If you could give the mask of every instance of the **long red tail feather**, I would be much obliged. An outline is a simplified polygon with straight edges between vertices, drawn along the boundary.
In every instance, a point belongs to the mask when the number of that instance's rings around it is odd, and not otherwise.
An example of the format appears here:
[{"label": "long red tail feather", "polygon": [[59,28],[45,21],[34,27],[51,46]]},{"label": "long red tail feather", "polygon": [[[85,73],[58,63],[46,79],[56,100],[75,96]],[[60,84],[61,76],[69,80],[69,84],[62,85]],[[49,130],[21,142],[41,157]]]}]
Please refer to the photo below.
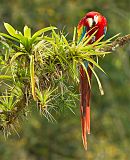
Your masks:
[{"label": "long red tail feather", "polygon": [[[80,102],[81,118],[82,134],[82,138],[84,147],[87,151],[87,139],[86,135],[89,134],[90,134],[90,101],[91,87],[90,87],[86,73],[83,68],[84,67],[80,66],[80,94],[81,92]],[[91,83],[92,72],[90,68],[88,66],[88,69],[87,69],[90,80]],[[92,67],[92,64],[91,65]]]}]

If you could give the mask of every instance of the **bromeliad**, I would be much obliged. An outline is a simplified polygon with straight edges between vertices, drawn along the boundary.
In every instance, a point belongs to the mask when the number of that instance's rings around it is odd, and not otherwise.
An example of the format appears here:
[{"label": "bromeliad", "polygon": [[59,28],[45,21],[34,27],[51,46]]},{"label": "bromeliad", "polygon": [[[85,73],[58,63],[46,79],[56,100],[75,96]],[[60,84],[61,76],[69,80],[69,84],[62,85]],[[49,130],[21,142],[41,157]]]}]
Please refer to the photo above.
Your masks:
[{"label": "bromeliad", "polygon": [[[92,72],[91,68],[93,67],[93,64],[89,62],[85,61],[83,62],[86,68],[87,72],[84,70],[83,66],[80,66],[80,105],[81,117],[82,135],[83,144],[85,149],[87,150],[87,141],[86,134],[90,134],[90,104],[91,84]],[[94,35],[88,43],[88,45],[93,43],[106,34],[107,26],[107,22],[106,18],[99,13],[94,11],[87,13],[80,21],[77,28],[78,34],[78,42],[80,43],[82,39],[86,36],[89,37],[94,33],[95,33]],[[87,74],[88,73],[88,76]]]}]

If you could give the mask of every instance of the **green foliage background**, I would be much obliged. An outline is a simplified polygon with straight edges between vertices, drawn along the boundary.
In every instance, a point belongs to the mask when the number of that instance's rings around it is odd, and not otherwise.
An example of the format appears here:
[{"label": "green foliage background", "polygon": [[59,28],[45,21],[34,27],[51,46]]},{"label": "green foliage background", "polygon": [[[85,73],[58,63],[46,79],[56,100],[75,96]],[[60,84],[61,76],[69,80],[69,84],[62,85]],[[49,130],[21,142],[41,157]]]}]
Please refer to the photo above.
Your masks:
[{"label": "green foliage background", "polygon": [[[130,48],[129,45],[107,56],[103,59],[101,59],[101,65],[108,74],[106,77],[103,73],[99,72],[99,76],[102,82],[104,88],[105,94],[104,96],[100,96],[98,89],[96,80],[93,78],[93,84],[91,106],[91,134],[88,139],[88,151],[85,152],[82,145],[80,123],[79,105],[74,109],[75,115],[68,110],[65,110],[62,114],[57,117],[57,122],[53,123],[49,123],[44,117],[39,116],[39,112],[33,104],[32,105],[33,115],[31,112],[27,120],[21,123],[18,131],[20,136],[19,138],[14,132],[6,141],[4,137],[1,133],[0,142],[0,159],[3,160],[69,160],[87,160],[85,159],[94,160],[100,160],[109,159],[116,160],[129,159],[130,155],[129,149],[130,143],[130,117],[129,119],[130,111],[130,56]],[[130,33],[130,1],[128,0],[121,1],[107,0],[96,0],[98,1],[90,0],[54,0],[56,1],[48,0],[26,0],[28,1],[20,0],[0,0],[0,31],[4,31],[3,22],[7,22],[13,25],[17,29],[21,30],[25,24],[36,30],[51,25],[49,24],[56,26],[62,30],[64,27],[64,32],[69,33],[70,39],[73,31],[73,27],[77,25],[78,22],[86,12],[93,10],[103,13],[108,18],[108,30],[106,38],[110,37],[120,32],[122,35]]]}]

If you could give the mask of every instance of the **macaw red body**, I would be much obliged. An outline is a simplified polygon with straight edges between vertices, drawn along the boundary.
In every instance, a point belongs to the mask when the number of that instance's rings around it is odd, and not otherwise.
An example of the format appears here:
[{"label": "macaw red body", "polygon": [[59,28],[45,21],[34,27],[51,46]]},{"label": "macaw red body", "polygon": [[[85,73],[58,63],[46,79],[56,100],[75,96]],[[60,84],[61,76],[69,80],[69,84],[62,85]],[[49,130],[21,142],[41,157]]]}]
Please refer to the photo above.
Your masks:
[{"label": "macaw red body", "polygon": [[[89,66],[90,64],[93,68],[93,64],[86,61],[84,61],[85,66],[87,70],[89,77],[89,81],[85,71],[81,65],[80,68],[80,105],[81,117],[82,135],[83,144],[85,149],[87,149],[87,141],[86,134],[90,134],[90,103],[91,85],[92,71]],[[97,31],[95,35],[93,37],[89,42],[88,45],[93,43],[105,34],[107,29],[107,23],[106,18],[99,13],[97,12],[92,11],[92,12],[87,13],[81,20],[79,23],[77,28],[78,32],[78,35],[79,43],[85,35],[89,37],[90,36],[96,31]]]}]

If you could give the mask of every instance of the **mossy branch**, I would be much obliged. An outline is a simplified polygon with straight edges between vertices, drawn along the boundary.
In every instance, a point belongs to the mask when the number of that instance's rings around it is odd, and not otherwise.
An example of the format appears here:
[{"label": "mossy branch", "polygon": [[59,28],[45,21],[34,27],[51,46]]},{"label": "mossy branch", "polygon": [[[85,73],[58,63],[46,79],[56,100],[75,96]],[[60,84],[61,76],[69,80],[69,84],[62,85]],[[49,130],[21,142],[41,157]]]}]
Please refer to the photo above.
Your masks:
[{"label": "mossy branch", "polygon": [[120,37],[116,38],[114,41],[107,46],[102,47],[100,50],[100,51],[107,52],[112,52],[121,47],[122,47],[130,42],[130,34]]}]

